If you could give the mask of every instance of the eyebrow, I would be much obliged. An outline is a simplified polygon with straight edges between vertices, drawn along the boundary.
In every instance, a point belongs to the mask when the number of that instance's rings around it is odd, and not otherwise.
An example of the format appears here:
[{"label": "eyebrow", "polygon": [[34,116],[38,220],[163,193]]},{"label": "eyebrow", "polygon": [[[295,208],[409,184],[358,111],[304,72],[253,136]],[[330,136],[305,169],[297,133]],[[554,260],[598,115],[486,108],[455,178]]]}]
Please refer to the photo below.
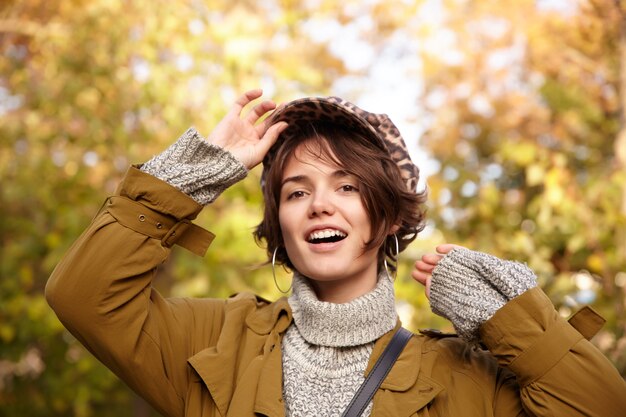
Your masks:
[{"label": "eyebrow", "polygon": [[[285,178],[281,183],[281,188],[286,184],[290,182],[301,183],[309,181],[309,176],[305,175],[297,175]],[[352,175],[345,170],[336,170],[330,175],[334,178],[341,178]]]}]

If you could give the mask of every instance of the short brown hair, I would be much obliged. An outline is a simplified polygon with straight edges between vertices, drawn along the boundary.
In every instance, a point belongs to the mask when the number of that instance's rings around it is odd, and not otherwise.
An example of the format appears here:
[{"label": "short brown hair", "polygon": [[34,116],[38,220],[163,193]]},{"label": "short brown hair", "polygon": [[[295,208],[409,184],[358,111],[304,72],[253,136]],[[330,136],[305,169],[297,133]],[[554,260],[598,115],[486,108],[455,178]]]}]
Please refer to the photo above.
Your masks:
[{"label": "short brown hair", "polygon": [[265,167],[263,193],[265,206],[263,219],[254,232],[255,239],[259,244],[265,240],[269,259],[277,247],[276,262],[294,269],[285,249],[278,216],[283,171],[289,159],[300,145],[305,146],[309,152],[337,165],[358,180],[361,200],[369,216],[372,233],[371,240],[366,242],[365,251],[379,246],[379,269],[385,256],[395,261],[395,239],[388,235],[393,225],[400,225],[397,234],[400,251],[404,250],[424,227],[424,213],[423,204],[426,199],[426,191],[418,193],[408,190],[397,165],[388,153],[361,134],[327,122],[312,122],[298,128],[299,132],[281,145],[269,167]]}]

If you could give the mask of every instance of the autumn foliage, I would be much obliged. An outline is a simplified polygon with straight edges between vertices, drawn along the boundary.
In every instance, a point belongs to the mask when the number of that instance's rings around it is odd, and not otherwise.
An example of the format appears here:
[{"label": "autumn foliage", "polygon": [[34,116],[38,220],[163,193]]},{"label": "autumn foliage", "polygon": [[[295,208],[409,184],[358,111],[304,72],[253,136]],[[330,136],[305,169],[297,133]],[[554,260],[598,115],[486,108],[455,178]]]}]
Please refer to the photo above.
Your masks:
[{"label": "autumn foliage", "polygon": [[[129,164],[148,160],[192,125],[207,135],[239,92],[259,85],[277,102],[307,95],[339,94],[366,108],[406,119],[405,141],[420,155],[429,190],[428,228],[403,255],[396,287],[400,315],[409,328],[435,327],[450,330],[449,324],[431,313],[422,290],[407,275],[412,262],[439,242],[452,242],[530,264],[561,314],[569,317],[581,304],[590,304],[607,318],[607,325],[593,340],[626,377],[626,131],[624,125],[626,94],[626,6],[615,0],[541,1],[528,0],[330,1],[132,0],[4,0],[0,10],[0,416],[156,416],[70,336],[46,304],[42,290],[54,266],[115,187]],[[154,286],[167,295],[225,297],[237,291],[253,291],[269,298],[278,298],[263,251],[255,245],[250,232],[260,219],[259,171],[252,171],[248,179],[225,192],[197,221],[219,236],[204,259],[176,249]],[[410,97],[401,114],[367,105],[401,102]]]}]

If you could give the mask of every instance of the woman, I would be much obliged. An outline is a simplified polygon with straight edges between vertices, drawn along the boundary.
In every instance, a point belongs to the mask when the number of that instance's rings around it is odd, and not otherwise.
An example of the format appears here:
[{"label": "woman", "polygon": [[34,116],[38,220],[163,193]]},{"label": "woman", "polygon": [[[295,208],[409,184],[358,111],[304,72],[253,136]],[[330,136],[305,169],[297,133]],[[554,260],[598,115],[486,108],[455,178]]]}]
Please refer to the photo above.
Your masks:
[{"label": "woman", "polygon": [[[46,288],[47,299],[65,326],[100,360],[165,416],[306,416],[340,416],[400,325],[394,308],[393,261],[422,228],[424,195],[415,191],[419,171],[411,162],[400,134],[386,116],[370,114],[338,98],[296,100],[275,110],[263,123],[257,121],[276,108],[272,101],[263,101],[242,118],[242,109],[261,95],[260,89],[245,93],[205,141],[191,129],[172,146],[143,165],[130,168],[120,186],[56,268]],[[593,336],[601,319],[585,309],[570,324],[560,318],[526,266],[448,244],[417,261],[412,276],[426,287],[433,311],[450,319],[461,337],[450,337],[432,332],[412,337],[362,415],[380,416],[519,416],[618,416],[626,407],[626,385],[612,365],[584,338]],[[174,243],[202,254],[214,236],[190,223],[201,209],[262,161],[265,213],[254,237],[266,243],[271,262],[285,265],[294,272],[292,296],[271,303],[246,293],[230,299],[163,299],[150,284]],[[478,340],[489,350],[478,348]]]}]

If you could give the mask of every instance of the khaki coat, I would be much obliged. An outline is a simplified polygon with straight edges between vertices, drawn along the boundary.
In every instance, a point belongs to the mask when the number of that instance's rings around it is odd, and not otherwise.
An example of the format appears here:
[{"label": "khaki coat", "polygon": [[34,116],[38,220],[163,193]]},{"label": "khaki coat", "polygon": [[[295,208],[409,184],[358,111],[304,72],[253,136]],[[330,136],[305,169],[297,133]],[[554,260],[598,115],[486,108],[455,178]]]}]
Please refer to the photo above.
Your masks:
[{"label": "khaki coat", "polygon": [[[56,267],[46,287],[46,298],[64,325],[86,348],[165,416],[283,416],[281,338],[293,319],[286,298],[270,302],[246,293],[227,299],[163,298],[151,285],[159,267],[167,258],[174,243],[202,255],[214,236],[191,223],[202,207],[174,188],[132,166],[114,196],[106,200],[97,216]],[[604,321],[590,309],[583,309],[568,322],[561,319],[544,293],[536,287],[508,303],[480,328],[485,349],[466,344],[458,338],[428,330],[412,338],[374,397],[372,416],[504,417],[515,416],[592,416],[615,417],[626,415],[626,384],[608,360],[588,341]],[[367,373],[392,336],[392,331],[375,342]]]}]

